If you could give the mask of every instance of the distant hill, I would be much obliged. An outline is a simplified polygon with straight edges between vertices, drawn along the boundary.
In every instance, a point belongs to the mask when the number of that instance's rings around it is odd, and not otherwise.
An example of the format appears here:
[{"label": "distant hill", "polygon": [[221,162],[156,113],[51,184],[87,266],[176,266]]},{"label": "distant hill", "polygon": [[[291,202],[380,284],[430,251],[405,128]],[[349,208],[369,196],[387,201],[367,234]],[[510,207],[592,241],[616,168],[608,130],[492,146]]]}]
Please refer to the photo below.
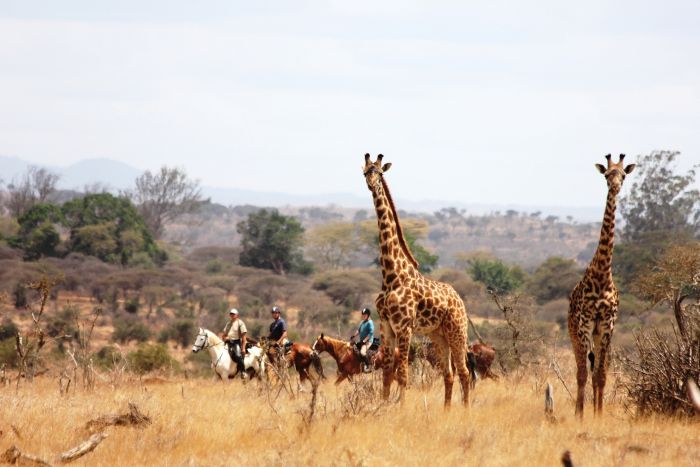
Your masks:
[{"label": "distant hill", "polygon": [[[372,203],[369,195],[362,196],[346,193],[322,193],[307,195],[238,189],[234,187],[220,187],[202,186],[202,194],[216,203],[228,206],[247,205],[281,207],[324,206],[336,206],[360,209],[372,209]],[[473,215],[504,214],[509,211],[517,211],[521,213],[541,213],[542,217],[556,216],[562,219],[570,218],[580,222],[600,221],[603,207],[573,206],[542,206],[513,204],[503,205],[479,204],[468,204],[452,200],[410,200],[396,196],[397,205],[403,210],[415,212],[432,213],[444,208],[453,207]],[[67,166],[44,166],[48,169],[61,176],[58,185],[60,189],[81,191],[87,186],[99,184],[114,192],[134,187],[134,180],[143,172],[125,163],[105,158],[97,158],[83,160]],[[0,155],[0,175],[6,184],[14,178],[21,176],[32,163],[19,158]]]}]

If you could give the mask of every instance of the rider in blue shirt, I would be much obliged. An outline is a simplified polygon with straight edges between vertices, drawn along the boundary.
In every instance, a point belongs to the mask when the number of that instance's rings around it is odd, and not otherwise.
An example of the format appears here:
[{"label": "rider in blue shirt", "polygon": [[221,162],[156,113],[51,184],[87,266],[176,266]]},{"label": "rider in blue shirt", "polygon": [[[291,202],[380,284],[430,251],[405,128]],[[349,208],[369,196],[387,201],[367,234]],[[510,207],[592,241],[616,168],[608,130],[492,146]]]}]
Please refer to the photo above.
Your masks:
[{"label": "rider in blue shirt", "polygon": [[357,331],[353,334],[352,338],[358,337],[358,341],[354,344],[356,345],[363,362],[363,371],[367,372],[370,371],[370,362],[367,355],[367,351],[373,342],[374,336],[374,324],[370,317],[371,313],[368,308],[364,308],[361,313],[362,319]]}]

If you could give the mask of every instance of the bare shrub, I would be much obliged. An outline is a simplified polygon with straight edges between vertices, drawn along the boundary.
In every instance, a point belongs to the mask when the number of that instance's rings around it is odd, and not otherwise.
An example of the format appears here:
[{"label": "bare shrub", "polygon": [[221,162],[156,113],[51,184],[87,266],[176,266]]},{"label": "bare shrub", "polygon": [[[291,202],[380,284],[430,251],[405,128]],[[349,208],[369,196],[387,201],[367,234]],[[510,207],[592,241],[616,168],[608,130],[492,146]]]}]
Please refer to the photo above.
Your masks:
[{"label": "bare shrub", "polygon": [[648,415],[654,413],[669,415],[682,414],[692,416],[695,412],[691,402],[687,398],[686,385],[689,378],[696,380],[700,377],[700,328],[695,325],[695,339],[687,340],[674,328],[672,333],[664,333],[655,327],[635,334],[636,356],[623,356],[622,360],[630,373],[629,379],[623,384],[629,398],[628,409],[640,415]]}]

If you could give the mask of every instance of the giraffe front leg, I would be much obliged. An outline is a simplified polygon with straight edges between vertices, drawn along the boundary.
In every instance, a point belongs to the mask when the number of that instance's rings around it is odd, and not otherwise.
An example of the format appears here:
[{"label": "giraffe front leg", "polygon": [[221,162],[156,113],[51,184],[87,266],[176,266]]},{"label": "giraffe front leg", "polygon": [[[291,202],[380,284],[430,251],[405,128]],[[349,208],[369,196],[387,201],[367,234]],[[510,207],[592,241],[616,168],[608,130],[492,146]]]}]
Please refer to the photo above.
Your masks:
[{"label": "giraffe front leg", "polygon": [[572,344],[577,370],[576,376],[577,386],[577,391],[575,413],[578,417],[582,417],[583,415],[585,395],[585,391],[588,375],[587,360],[590,347],[587,337],[585,333],[571,332]]},{"label": "giraffe front leg", "polygon": [[391,385],[393,380],[394,366],[394,354],[393,350],[395,346],[395,337],[390,325],[383,315],[380,322],[381,337],[381,342],[384,347],[384,351],[382,363],[383,387],[382,397],[385,400],[389,399]]},{"label": "giraffe front leg", "polygon": [[596,364],[597,365],[593,373],[594,399],[594,412],[598,415],[602,415],[604,389],[606,384],[606,378],[612,331],[607,329],[602,332]]},{"label": "giraffe front leg", "polygon": [[412,328],[409,327],[402,331],[400,336],[397,337],[399,353],[397,365],[397,378],[400,394],[400,401],[403,403],[404,393],[408,383],[408,361],[411,336],[412,336]]}]

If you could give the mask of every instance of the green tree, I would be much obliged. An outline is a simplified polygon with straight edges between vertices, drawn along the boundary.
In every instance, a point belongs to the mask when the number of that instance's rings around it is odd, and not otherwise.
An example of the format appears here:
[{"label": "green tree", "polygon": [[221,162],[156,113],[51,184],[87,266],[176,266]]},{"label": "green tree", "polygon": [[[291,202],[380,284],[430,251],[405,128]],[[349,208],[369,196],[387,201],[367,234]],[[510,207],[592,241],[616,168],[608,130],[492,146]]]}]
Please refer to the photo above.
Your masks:
[{"label": "green tree", "polygon": [[24,256],[25,260],[35,260],[45,256],[57,256],[56,248],[60,243],[60,236],[55,226],[63,220],[63,216],[59,207],[55,205],[46,203],[41,203],[33,205],[25,210],[18,219],[19,227],[19,232],[10,242],[11,245],[24,250]]},{"label": "green tree", "polygon": [[417,236],[410,230],[406,230],[404,234],[407,246],[412,253],[419,265],[419,272],[426,274],[432,272],[437,265],[439,259],[439,255],[432,254],[424,247],[417,242]]},{"label": "green tree", "polygon": [[265,269],[270,269],[279,274],[284,274],[291,271],[303,273],[309,273],[312,266],[303,259],[302,249],[304,229],[298,220],[293,217],[280,214],[276,209],[262,209],[256,212],[249,214],[247,220],[237,223],[237,230],[242,236],[241,244],[240,265]]},{"label": "green tree", "polygon": [[621,210],[625,223],[623,234],[623,239],[633,241],[648,232],[669,232],[688,231],[695,235],[700,233],[700,192],[695,186],[695,178],[696,170],[700,165],[694,165],[685,175],[675,173],[675,162],[681,153],[675,151],[655,151],[647,155],[639,156],[633,184],[627,194],[621,198]]},{"label": "green tree", "polygon": [[525,279],[525,275],[521,268],[517,266],[511,268],[498,259],[483,259],[477,258],[470,261],[469,273],[475,281],[482,282],[486,287],[494,290],[499,293],[507,294],[519,288],[523,283]]},{"label": "green tree", "polygon": [[98,257],[104,261],[126,265],[140,253],[146,253],[155,263],[162,263],[166,258],[165,253],[157,247],[142,217],[127,198],[116,197],[108,193],[99,193],[72,200],[63,205],[62,211],[71,233],[70,240],[70,250]]},{"label": "green tree", "polygon": [[577,283],[581,276],[581,271],[573,260],[557,257],[550,257],[539,265],[527,282],[527,288],[529,293],[536,298],[540,304],[559,298],[567,298]]}]

